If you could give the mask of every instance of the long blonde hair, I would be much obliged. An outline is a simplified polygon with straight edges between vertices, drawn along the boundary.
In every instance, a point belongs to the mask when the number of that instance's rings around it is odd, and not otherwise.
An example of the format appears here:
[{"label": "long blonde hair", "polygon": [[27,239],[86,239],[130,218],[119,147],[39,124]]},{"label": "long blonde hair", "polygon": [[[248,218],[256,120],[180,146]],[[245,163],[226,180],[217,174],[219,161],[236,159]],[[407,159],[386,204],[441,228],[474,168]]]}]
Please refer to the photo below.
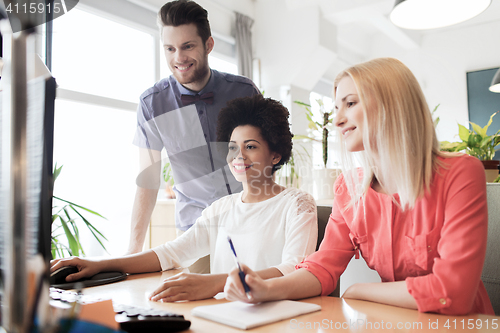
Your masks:
[{"label": "long blonde hair", "polygon": [[364,151],[359,153],[364,175],[361,180],[354,166],[354,154],[347,152],[342,138],[340,138],[341,148],[341,155],[347,187],[354,204],[365,195],[375,177],[386,193],[398,194],[402,209],[413,208],[417,199],[430,189],[433,173],[437,165],[437,157],[441,155],[431,113],[419,84],[410,70],[399,60],[391,58],[379,58],[347,68],[337,76],[334,85],[334,95],[341,79],[347,76],[351,77],[357,89],[363,110],[365,123],[363,137]]}]

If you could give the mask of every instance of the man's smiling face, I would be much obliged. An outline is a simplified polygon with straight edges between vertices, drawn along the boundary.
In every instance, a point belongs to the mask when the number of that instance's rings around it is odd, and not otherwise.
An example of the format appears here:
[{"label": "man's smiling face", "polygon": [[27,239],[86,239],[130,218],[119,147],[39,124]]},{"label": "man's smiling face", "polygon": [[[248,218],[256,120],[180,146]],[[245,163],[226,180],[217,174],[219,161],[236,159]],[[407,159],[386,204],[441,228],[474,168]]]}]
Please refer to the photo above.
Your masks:
[{"label": "man's smiling face", "polygon": [[202,89],[208,81],[210,74],[210,70],[208,64],[208,55],[214,47],[213,37],[209,37],[204,44],[199,35],[195,24],[186,24],[175,27],[173,26],[164,26],[162,30],[162,38],[165,55],[169,68],[178,82],[187,88],[194,91],[198,91]]}]

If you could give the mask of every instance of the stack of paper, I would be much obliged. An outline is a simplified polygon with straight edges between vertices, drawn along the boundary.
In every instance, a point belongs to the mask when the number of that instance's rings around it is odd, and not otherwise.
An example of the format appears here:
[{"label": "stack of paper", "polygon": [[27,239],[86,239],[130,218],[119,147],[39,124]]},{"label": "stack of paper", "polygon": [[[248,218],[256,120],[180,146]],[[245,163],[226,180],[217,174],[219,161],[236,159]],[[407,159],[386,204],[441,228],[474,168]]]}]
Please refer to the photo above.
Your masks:
[{"label": "stack of paper", "polygon": [[221,304],[197,307],[192,310],[192,314],[199,317],[214,321],[241,329],[249,329],[304,314],[321,310],[321,306],[315,304],[293,301],[278,301],[255,304],[249,304],[241,302],[233,302]]}]

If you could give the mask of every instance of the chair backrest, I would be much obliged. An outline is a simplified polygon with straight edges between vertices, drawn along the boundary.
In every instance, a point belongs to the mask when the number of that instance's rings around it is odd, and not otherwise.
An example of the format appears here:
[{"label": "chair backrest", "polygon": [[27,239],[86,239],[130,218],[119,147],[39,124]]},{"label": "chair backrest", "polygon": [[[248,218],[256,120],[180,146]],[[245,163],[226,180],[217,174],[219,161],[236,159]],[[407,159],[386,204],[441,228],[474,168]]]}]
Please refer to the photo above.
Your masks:
[{"label": "chair backrest", "polygon": [[[316,249],[317,251],[321,243],[324,237],[326,227],[332,210],[332,206],[317,206],[318,231],[318,237]],[[340,293],[340,277],[339,279],[336,288],[329,296],[339,297]]]},{"label": "chair backrest", "polygon": [[332,210],[332,206],[317,206],[318,231],[318,238],[317,243],[316,250],[318,250],[322,240],[323,240],[326,226],[328,222]]},{"label": "chair backrest", "polygon": [[488,229],[487,250],[482,275],[482,280],[485,286],[494,309],[496,316],[500,315],[500,231],[500,183],[487,183],[488,220]]}]

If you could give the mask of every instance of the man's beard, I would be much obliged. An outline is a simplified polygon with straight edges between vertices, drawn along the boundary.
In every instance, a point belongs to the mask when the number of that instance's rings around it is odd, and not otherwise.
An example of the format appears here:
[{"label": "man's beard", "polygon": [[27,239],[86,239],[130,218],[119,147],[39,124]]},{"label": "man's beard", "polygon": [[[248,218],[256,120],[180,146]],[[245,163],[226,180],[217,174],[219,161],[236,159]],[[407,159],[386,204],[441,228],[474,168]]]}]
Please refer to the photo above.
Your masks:
[{"label": "man's beard", "polygon": [[180,77],[176,74],[174,74],[174,76],[180,84],[184,85],[189,84],[195,83],[203,80],[206,76],[209,71],[208,61],[204,61],[204,63],[193,72],[190,76],[186,77]]}]

